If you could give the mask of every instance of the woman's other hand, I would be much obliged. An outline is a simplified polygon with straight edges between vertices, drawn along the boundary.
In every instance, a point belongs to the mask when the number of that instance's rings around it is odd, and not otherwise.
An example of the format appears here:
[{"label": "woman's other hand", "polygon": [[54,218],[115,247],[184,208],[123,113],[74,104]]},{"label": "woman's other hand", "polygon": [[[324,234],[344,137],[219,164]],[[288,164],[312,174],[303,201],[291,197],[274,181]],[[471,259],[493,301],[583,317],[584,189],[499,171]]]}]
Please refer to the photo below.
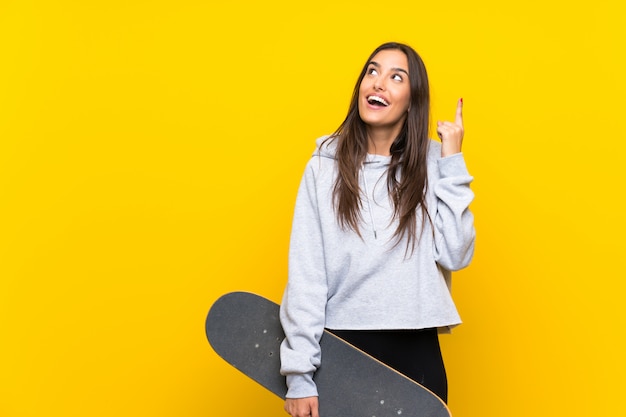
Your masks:
[{"label": "woman's other hand", "polygon": [[449,156],[461,152],[462,144],[464,133],[462,109],[463,111],[463,100],[461,97],[457,104],[456,114],[454,122],[442,121],[437,121],[437,133],[442,143],[442,157]]},{"label": "woman's other hand", "polygon": [[319,417],[318,406],[318,397],[310,397],[293,399],[289,398],[286,399],[284,407],[285,411],[293,417]]}]

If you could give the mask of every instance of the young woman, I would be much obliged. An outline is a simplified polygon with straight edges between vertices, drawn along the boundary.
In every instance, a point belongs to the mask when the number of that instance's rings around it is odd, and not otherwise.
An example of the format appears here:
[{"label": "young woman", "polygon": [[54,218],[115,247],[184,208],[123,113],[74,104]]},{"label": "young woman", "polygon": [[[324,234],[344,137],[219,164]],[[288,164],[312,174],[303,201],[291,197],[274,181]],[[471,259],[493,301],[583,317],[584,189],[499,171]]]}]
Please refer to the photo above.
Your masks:
[{"label": "young woman", "polygon": [[450,272],[468,266],[473,255],[475,235],[473,216],[468,208],[474,196],[469,186],[472,178],[468,173],[461,150],[463,137],[462,100],[458,100],[455,122],[437,122],[437,133],[441,142],[429,140],[429,90],[426,69],[418,54],[406,44],[386,43],[377,48],[366,62],[354,90],[347,117],[334,134],[318,139],[316,151],[307,166],[297,195],[289,253],[289,276],[281,307],[281,320],[286,336],[281,348],[281,373],[286,376],[288,388],[285,410],[293,417],[318,417],[318,400],[313,375],[322,361],[319,341],[326,328],[430,389],[447,401],[447,382],[437,332],[461,323],[449,291]]}]

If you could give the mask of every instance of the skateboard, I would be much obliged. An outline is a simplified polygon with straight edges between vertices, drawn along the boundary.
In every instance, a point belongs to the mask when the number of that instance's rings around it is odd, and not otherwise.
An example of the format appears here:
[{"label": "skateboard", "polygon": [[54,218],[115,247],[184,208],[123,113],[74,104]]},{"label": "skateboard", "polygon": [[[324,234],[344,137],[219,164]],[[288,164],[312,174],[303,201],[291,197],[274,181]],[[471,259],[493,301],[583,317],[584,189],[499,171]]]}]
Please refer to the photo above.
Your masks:
[{"label": "skateboard", "polygon": [[[331,333],[324,331],[320,344],[322,352],[322,363],[314,376],[319,396],[319,412],[322,417],[451,417],[450,413],[445,403],[432,392]],[[279,305],[258,295],[246,292],[232,292],[221,296],[211,307],[206,320],[206,334],[210,344],[217,354],[234,367],[276,395],[284,399],[287,389],[284,376],[280,375],[280,345],[285,336],[279,321]]]}]

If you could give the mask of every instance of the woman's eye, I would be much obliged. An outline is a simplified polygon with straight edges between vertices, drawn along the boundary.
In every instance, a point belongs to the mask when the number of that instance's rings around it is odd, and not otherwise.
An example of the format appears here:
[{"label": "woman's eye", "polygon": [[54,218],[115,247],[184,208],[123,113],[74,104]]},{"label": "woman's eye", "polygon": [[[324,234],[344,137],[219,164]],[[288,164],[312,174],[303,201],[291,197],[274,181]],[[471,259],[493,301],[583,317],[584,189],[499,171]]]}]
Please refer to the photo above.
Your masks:
[{"label": "woman's eye", "polygon": [[397,81],[401,81],[404,79],[398,74],[394,74],[392,77],[393,80]]},{"label": "woman's eye", "polygon": [[377,70],[375,68],[371,68],[368,70],[368,74],[373,75],[377,75]]}]

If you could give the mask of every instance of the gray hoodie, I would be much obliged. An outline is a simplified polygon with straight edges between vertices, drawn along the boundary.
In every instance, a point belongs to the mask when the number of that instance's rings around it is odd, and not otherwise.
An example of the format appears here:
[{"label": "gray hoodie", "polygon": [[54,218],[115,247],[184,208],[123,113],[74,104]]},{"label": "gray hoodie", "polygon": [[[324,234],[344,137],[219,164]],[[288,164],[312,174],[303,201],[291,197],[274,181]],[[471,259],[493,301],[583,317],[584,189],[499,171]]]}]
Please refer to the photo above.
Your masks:
[{"label": "gray hoodie", "polygon": [[[430,142],[428,158],[428,174],[427,207],[434,226],[434,233],[428,219],[415,251],[406,257],[406,240],[395,245],[394,234],[398,222],[392,220],[393,211],[387,190],[387,169],[391,157],[369,154],[361,170],[360,183],[362,198],[360,237],[353,230],[343,230],[339,225],[332,204],[332,192],[336,175],[335,140],[320,146],[326,137],[317,139],[317,149],[308,163],[297,195],[289,251],[289,275],[281,306],[280,317],[286,337],[281,346],[281,373],[286,376],[289,398],[299,398],[318,395],[313,376],[321,361],[319,342],[324,328],[360,330],[450,328],[461,322],[450,293],[450,272],[468,266],[473,255],[475,236],[473,216],[468,208],[474,196],[469,186],[473,178],[468,173],[462,154],[441,158],[441,144],[435,141]],[[422,222],[418,213],[418,226]]]}]

